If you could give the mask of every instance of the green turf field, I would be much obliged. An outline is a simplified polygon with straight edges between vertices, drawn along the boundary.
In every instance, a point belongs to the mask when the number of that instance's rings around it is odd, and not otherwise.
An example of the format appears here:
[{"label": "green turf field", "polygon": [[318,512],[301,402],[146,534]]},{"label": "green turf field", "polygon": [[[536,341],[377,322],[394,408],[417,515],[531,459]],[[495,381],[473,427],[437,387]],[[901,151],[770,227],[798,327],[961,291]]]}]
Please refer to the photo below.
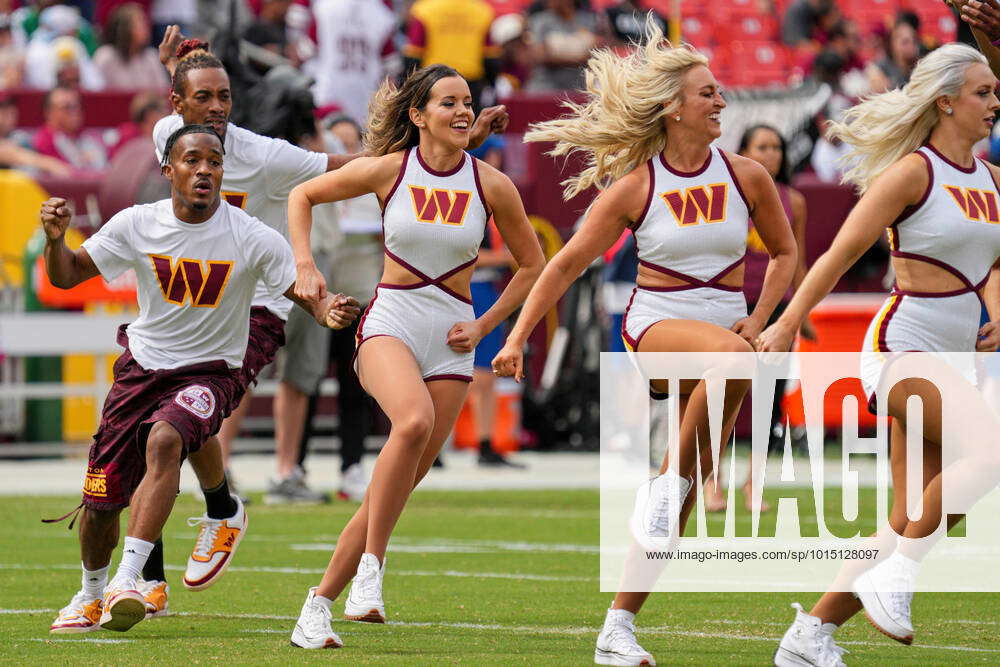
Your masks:
[{"label": "green turf field", "polygon": [[[59,516],[76,503],[73,498],[0,497],[0,662],[7,664],[273,664],[330,661],[352,664],[591,664],[597,630],[612,596],[598,589],[598,495],[596,491],[509,491],[505,492],[417,492],[398,525],[388,557],[385,591],[389,626],[334,622],[346,646],[339,650],[306,651],[289,646],[290,633],[308,587],[317,583],[338,532],[355,506],[343,503],[319,508],[265,507],[259,501],[250,507],[250,529],[226,578],[206,591],[191,594],[182,587],[179,573],[196,534],[183,520],[200,512],[200,506],[190,494],[181,495],[165,532],[173,616],[144,621],[125,634],[99,631],[82,635],[50,635],[47,629],[57,609],[66,603],[80,584],[76,532],[39,523],[39,517]],[[808,608],[816,594],[656,594],[638,619],[639,641],[662,664],[722,665],[767,664],[793,614],[788,604],[798,599]],[[921,594],[913,604],[918,646],[904,647],[883,637],[857,617],[837,634],[849,665],[919,665],[1000,664],[1000,594]]]}]

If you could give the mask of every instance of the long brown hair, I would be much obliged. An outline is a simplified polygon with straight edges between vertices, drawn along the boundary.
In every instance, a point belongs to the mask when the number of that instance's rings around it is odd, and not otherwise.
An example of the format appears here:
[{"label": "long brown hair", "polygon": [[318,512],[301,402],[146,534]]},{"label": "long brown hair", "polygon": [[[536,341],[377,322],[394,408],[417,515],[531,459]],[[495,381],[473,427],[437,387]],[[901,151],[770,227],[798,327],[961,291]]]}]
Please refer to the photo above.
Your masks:
[{"label": "long brown hair", "polygon": [[408,114],[410,108],[424,109],[429,99],[431,88],[441,79],[461,75],[454,69],[445,65],[436,64],[413,71],[398,89],[388,78],[373,96],[369,104],[368,119],[368,130],[364,139],[364,146],[368,153],[374,156],[380,156],[418,145],[419,141],[419,131],[411,121]]}]

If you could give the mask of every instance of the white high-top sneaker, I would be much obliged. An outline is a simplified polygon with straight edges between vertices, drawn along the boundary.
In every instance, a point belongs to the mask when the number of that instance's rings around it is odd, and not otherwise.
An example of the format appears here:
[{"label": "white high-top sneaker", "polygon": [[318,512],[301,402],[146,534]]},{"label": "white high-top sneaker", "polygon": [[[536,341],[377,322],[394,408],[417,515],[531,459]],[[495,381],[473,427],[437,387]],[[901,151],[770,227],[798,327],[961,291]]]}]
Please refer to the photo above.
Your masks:
[{"label": "white high-top sneaker", "polygon": [[340,648],[344,645],[339,637],[332,629],[332,615],[330,609],[315,599],[317,589],[314,587],[310,589],[295,626],[291,639],[291,645],[301,648],[310,649]]},{"label": "white high-top sneaker", "polygon": [[832,635],[837,626],[833,624],[822,624],[819,618],[806,614],[799,603],[794,603],[790,606],[796,609],[796,619],[784,635],[774,656],[774,664],[778,667],[798,667],[802,666],[821,667],[846,667],[840,656],[847,652],[834,642]]},{"label": "white high-top sneaker", "polygon": [[376,623],[385,623],[385,613],[382,595],[382,581],[385,569],[385,558],[380,566],[377,558],[374,554],[366,553],[362,556],[347,599],[345,603],[344,615],[347,620]]},{"label": "white high-top sneaker", "polygon": [[858,576],[852,584],[852,590],[863,604],[866,617],[873,626],[888,637],[907,645],[913,643],[914,631],[911,618],[911,605],[919,563],[895,551],[890,557]]},{"label": "white high-top sneaker", "polygon": [[637,491],[634,509],[630,524],[632,535],[641,546],[647,549],[669,548],[669,542],[676,532],[681,507],[691,488],[691,480],[682,478],[669,468],[665,473],[642,484]]},{"label": "white high-top sneaker", "polygon": [[595,652],[595,664],[621,666],[656,665],[653,656],[639,645],[635,637],[634,614],[623,610],[609,609],[602,629],[598,637]]}]

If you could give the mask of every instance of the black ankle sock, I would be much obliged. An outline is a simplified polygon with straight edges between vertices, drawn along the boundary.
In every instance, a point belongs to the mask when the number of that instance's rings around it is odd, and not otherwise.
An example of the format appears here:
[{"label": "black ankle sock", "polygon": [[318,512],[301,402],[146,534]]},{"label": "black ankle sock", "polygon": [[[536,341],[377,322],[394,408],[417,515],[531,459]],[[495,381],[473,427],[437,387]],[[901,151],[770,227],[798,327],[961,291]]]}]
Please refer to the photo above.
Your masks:
[{"label": "black ankle sock", "polygon": [[230,492],[228,480],[224,478],[222,483],[213,489],[202,489],[206,501],[207,513],[208,517],[214,519],[226,519],[232,517],[236,512],[238,507]]},{"label": "black ankle sock", "polygon": [[156,540],[142,571],[142,576],[145,581],[165,581],[163,548],[162,537]]},{"label": "black ankle sock", "polygon": [[487,454],[493,451],[491,440],[489,438],[485,438],[479,441],[479,450],[480,454]]}]

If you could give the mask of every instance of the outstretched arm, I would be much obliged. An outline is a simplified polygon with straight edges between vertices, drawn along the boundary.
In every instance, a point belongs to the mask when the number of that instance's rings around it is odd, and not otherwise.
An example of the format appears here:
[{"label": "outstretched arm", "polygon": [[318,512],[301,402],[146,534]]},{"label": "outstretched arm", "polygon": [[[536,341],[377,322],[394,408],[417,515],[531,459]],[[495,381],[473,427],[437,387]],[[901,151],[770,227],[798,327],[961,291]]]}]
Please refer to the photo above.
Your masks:
[{"label": "outstretched arm", "polygon": [[86,249],[70,250],[65,243],[65,233],[71,219],[71,213],[64,198],[50,198],[42,204],[40,217],[46,236],[46,243],[43,251],[47,275],[54,286],[64,289],[69,289],[86,280],[99,275],[99,271]]},{"label": "outstretched arm", "polygon": [[348,327],[357,317],[360,312],[360,306],[358,301],[352,297],[341,294],[329,294],[317,301],[305,300],[294,293],[294,283],[284,292],[284,296],[292,301],[315,318],[317,323],[331,329],[342,329]]}]

